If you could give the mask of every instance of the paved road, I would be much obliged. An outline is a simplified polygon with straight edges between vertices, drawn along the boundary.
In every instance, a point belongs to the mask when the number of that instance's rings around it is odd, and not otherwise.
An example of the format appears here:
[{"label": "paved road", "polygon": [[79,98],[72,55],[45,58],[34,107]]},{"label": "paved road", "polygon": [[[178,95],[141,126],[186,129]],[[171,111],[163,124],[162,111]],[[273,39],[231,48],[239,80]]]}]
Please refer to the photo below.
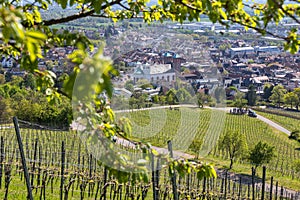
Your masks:
[{"label": "paved road", "polygon": [[[280,125],[270,120],[269,119],[257,114],[257,119],[258,119],[264,122],[278,130],[288,135],[290,135],[291,131],[290,131],[286,129]],[[223,110],[227,112],[229,112],[232,107],[226,107],[224,108],[211,108],[214,109]]]},{"label": "paved road", "polygon": [[258,119],[266,123],[280,131],[287,134],[288,135],[290,135],[291,131],[288,130],[276,123],[270,120],[269,119],[257,114],[257,119]]}]

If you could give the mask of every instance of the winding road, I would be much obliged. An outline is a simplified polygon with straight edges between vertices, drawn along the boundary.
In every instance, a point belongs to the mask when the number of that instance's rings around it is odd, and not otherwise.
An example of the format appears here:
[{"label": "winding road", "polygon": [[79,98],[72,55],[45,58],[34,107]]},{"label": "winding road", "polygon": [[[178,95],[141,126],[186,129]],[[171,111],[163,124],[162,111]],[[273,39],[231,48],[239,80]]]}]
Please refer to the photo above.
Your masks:
[{"label": "winding road", "polygon": [[[264,122],[278,130],[288,135],[290,135],[291,131],[290,131],[286,129],[280,125],[272,121],[267,118],[257,114],[257,119],[258,119]],[[229,113],[231,108],[232,110],[233,108],[233,107],[217,108],[205,107],[208,108],[221,110],[225,110],[224,111]]]},{"label": "winding road", "polygon": [[270,120],[269,119],[257,114],[257,119],[258,119],[264,122],[278,130],[282,132],[288,134],[286,135],[290,135],[291,131],[288,130],[276,123]]}]

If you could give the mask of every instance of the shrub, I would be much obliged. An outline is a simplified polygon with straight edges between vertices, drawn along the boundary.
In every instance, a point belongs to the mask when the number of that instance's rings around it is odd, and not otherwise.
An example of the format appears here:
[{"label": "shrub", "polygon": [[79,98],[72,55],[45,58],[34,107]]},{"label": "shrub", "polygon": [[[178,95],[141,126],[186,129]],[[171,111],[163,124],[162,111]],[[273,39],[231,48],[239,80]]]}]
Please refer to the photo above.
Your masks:
[{"label": "shrub", "polygon": [[291,131],[289,138],[289,139],[293,139],[299,142],[300,142],[300,134],[299,130],[297,130],[292,132]]}]

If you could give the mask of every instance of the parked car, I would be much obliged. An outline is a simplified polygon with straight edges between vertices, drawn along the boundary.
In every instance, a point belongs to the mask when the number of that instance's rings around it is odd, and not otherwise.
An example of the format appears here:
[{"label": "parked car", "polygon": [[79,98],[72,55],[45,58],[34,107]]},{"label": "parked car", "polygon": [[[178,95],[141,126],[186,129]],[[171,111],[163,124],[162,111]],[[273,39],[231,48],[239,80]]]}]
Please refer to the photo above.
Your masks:
[{"label": "parked car", "polygon": [[257,117],[257,114],[255,113],[256,112],[250,109],[248,111],[248,116],[253,117]]}]

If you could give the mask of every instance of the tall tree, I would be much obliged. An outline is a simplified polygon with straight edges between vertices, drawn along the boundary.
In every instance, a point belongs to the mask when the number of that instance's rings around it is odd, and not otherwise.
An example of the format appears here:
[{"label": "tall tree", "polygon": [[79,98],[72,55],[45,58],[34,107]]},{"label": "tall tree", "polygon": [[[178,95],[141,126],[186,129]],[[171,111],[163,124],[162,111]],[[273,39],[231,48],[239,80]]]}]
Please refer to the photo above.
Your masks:
[{"label": "tall tree", "polygon": [[246,105],[248,101],[244,98],[244,93],[240,92],[237,92],[235,95],[233,105],[234,103],[234,106],[240,109],[242,109]]},{"label": "tall tree", "polygon": [[229,156],[230,160],[230,164],[229,169],[232,169],[233,164],[235,159],[244,157],[246,152],[247,152],[248,147],[247,146],[245,135],[238,132],[228,132],[220,138],[218,147],[222,150],[226,152]]},{"label": "tall tree", "polygon": [[189,103],[191,101],[192,97],[190,93],[184,88],[180,88],[180,89],[176,91],[176,96],[180,104],[181,103]]},{"label": "tall tree", "polygon": [[231,44],[229,43],[224,43],[220,45],[218,49],[222,52],[223,55],[225,55],[226,50],[227,50],[231,48]]},{"label": "tall tree", "polygon": [[284,95],[283,100],[284,98],[284,103],[290,106],[291,110],[292,109],[294,108],[292,107],[299,104],[299,100],[297,95],[293,92],[289,92],[285,94]]},{"label": "tall tree", "polygon": [[297,110],[299,110],[300,100],[300,88],[295,88],[293,92],[293,93],[297,95],[298,100],[296,104],[295,105]]},{"label": "tall tree", "polygon": [[24,77],[23,86],[26,87],[33,89],[36,89],[36,80],[34,76],[32,76],[34,75],[30,73],[28,74]]},{"label": "tall tree", "polygon": [[11,107],[11,100],[9,99],[5,99],[2,97],[0,97],[0,116],[1,120],[6,121],[10,120],[14,114],[13,109]]},{"label": "tall tree", "polygon": [[226,93],[223,87],[218,87],[214,90],[213,94],[215,98],[217,103],[225,103],[226,97]]},{"label": "tall tree", "polygon": [[263,93],[264,91],[263,96],[264,100],[269,100],[270,96],[272,95],[272,91],[274,87],[273,85],[269,84],[265,84],[264,86]]},{"label": "tall tree", "polygon": [[5,77],[5,75],[4,74],[0,74],[0,84],[4,84],[6,82]]},{"label": "tall tree", "polygon": [[274,148],[276,147],[272,146],[271,146],[266,143],[259,141],[255,146],[249,153],[249,158],[248,158],[251,163],[255,166],[255,169],[263,164],[269,163],[275,155]]},{"label": "tall tree", "polygon": [[209,95],[204,94],[206,93],[201,92],[199,94],[198,92],[196,96],[197,100],[197,106],[198,104],[199,108],[203,108],[204,104],[208,104],[212,102],[212,97]]},{"label": "tall tree", "polygon": [[272,91],[272,94],[269,99],[273,102],[274,102],[279,108],[281,104],[284,100],[284,96],[286,92],[286,90],[282,85],[278,85],[274,87]]},{"label": "tall tree", "polygon": [[255,86],[251,84],[248,89],[248,92],[246,94],[246,98],[248,102],[248,105],[253,106],[257,105],[256,104],[257,97],[256,90]]},{"label": "tall tree", "polygon": [[166,100],[169,105],[173,105],[178,103],[178,99],[176,95],[176,90],[172,88],[172,89],[169,90],[166,94]]}]

